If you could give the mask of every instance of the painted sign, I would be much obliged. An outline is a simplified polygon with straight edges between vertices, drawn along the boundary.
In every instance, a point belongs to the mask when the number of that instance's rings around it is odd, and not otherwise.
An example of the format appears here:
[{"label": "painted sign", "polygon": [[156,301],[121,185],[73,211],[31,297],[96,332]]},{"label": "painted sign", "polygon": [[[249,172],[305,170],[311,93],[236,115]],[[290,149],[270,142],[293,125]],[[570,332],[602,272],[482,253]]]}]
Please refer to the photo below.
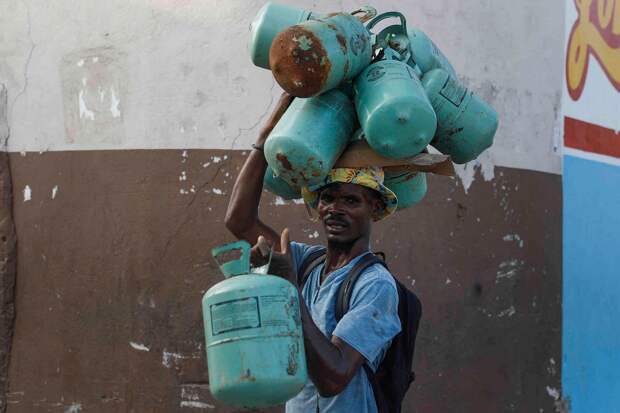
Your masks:
[{"label": "painted sign", "polygon": [[563,194],[562,377],[562,400],[556,397],[557,402],[570,404],[570,411],[574,413],[606,412],[615,411],[620,403],[620,374],[617,367],[620,363],[620,338],[615,327],[620,316],[620,309],[615,303],[619,294],[617,252],[620,248],[620,193],[617,186],[620,181],[620,101],[620,0],[566,0],[566,47],[565,68],[566,84],[563,101],[564,125]]},{"label": "painted sign", "polygon": [[616,131],[620,129],[620,0],[567,0],[566,21],[567,39],[565,63],[565,75],[566,85],[563,102],[564,120],[564,153],[571,155],[612,164],[620,164],[620,136]]},{"label": "painted sign", "polygon": [[578,19],[574,24],[569,36],[566,61],[566,77],[569,95],[574,100],[578,100],[582,94],[587,75],[590,57],[592,54],[598,61],[605,74],[616,90],[620,91],[620,0],[574,0],[578,13]]}]

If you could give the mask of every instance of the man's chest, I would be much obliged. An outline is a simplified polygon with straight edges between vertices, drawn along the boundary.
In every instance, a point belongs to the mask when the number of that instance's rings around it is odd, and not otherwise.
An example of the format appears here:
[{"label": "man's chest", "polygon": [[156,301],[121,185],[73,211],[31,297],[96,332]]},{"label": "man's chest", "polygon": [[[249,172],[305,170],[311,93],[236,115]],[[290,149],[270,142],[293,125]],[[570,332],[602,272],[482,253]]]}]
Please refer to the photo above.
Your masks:
[{"label": "man's chest", "polygon": [[336,326],[337,322],[335,318],[335,307],[338,293],[344,277],[339,274],[331,274],[320,283],[321,267],[318,268],[314,270],[304,287],[303,294],[306,304],[315,323],[325,336],[330,337]]}]

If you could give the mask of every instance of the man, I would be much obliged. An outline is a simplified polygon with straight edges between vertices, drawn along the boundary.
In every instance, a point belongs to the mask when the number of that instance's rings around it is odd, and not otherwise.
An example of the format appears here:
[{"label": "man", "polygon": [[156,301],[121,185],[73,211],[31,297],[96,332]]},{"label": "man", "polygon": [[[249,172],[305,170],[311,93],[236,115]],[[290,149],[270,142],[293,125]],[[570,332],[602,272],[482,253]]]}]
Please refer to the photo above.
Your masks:
[{"label": "man", "polygon": [[[301,392],[286,404],[286,412],[376,413],[377,409],[371,385],[362,366],[365,362],[375,371],[393,339],[401,328],[398,312],[398,294],[393,278],[382,265],[376,264],[366,269],[355,283],[348,311],[338,323],[335,318],[335,302],[340,285],[358,260],[370,251],[370,235],[372,222],[389,216],[396,208],[396,195],[383,185],[383,171],[379,168],[347,169],[333,169],[321,185],[302,189],[306,204],[317,209],[327,240],[327,250],[325,262],[314,269],[303,286],[299,286],[302,325],[310,380]],[[237,178],[231,196],[226,217],[226,227],[237,237],[253,244],[252,261],[259,265],[265,263],[271,248],[275,248],[269,273],[284,277],[296,285],[296,274],[303,260],[319,247],[290,242],[288,228],[279,235],[258,218],[258,208],[262,191],[263,177],[267,166],[262,149],[269,134],[287,108],[293,98],[284,94],[260,135]]]}]

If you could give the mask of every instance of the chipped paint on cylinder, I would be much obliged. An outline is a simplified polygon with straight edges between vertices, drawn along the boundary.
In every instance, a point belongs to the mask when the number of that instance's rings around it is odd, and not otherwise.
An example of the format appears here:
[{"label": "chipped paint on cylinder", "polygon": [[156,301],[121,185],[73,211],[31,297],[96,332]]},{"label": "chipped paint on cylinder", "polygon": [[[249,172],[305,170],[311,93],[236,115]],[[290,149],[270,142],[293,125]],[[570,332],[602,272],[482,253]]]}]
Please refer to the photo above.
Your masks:
[{"label": "chipped paint on cylinder", "polygon": [[352,79],[370,63],[372,56],[372,50],[369,33],[357,17],[346,14],[339,13],[329,15],[324,19],[309,20],[289,28],[279,33],[274,40],[270,52],[270,64],[274,77],[283,89],[295,96],[302,97],[311,97],[337,87],[342,81]]},{"label": "chipped paint on cylinder", "polygon": [[337,159],[345,148],[353,132],[356,118],[352,101],[343,93],[338,90],[332,90],[319,96],[308,98],[296,98],[287,110],[271,133],[265,144],[264,151],[267,162],[277,176],[281,178],[294,188],[316,184],[323,180]]},{"label": "chipped paint on cylinder", "polygon": [[286,200],[296,199],[301,198],[301,192],[299,187],[295,187],[290,185],[284,180],[275,174],[272,168],[268,166],[266,170],[263,182],[264,188],[270,192]]},{"label": "chipped paint on cylinder", "polygon": [[250,27],[250,40],[248,44],[248,48],[252,60],[255,65],[269,70],[269,53],[273,40],[277,34],[288,27],[318,16],[316,13],[287,5],[269,2],[262,7],[257,14]]},{"label": "chipped paint on cylinder", "polygon": [[498,127],[498,116],[495,110],[443,69],[434,69],[423,75],[422,84],[437,115],[438,125],[436,134],[431,143],[436,148],[443,153],[450,155],[455,163],[462,164],[477,158],[482,152],[491,146]]},{"label": "chipped paint on cylinder", "polygon": [[270,64],[274,76],[282,88],[296,96],[305,97],[312,96],[326,84],[331,68],[331,62],[327,57],[327,53],[321,42],[312,32],[301,26],[296,25],[279,34],[274,40],[270,52]]},{"label": "chipped paint on cylinder", "polygon": [[242,250],[241,258],[222,265],[222,270],[228,278],[212,287],[205,293],[202,303],[210,390],[215,398],[229,405],[244,407],[261,407],[281,404],[299,392],[307,381],[307,371],[297,289],[289,282],[277,276],[248,273],[250,245],[245,240],[214,249],[214,255],[238,249]]}]

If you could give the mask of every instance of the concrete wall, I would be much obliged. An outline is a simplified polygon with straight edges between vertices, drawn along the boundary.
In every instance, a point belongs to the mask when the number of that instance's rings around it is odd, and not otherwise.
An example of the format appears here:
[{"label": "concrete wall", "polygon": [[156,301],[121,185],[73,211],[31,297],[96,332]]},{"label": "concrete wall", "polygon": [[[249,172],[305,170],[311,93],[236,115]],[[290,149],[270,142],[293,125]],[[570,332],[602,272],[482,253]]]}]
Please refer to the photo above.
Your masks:
[{"label": "concrete wall", "polygon": [[564,397],[575,413],[616,411],[620,402],[620,336],[617,331],[617,321],[620,316],[616,298],[620,295],[618,260],[620,248],[620,194],[618,190],[620,181],[620,98],[620,2],[587,1],[576,4],[567,0],[566,11],[566,68],[563,104],[564,116],[564,247],[563,314],[563,363],[562,378]]},{"label": "concrete wall", "polygon": [[[245,50],[249,23],[264,1],[67,1],[50,2],[0,2],[0,82],[8,86],[9,149],[14,189],[14,211],[19,245],[16,299],[17,313],[7,395],[8,412],[113,412],[230,411],[209,397],[199,303],[203,292],[221,279],[209,257],[209,248],[231,239],[221,223],[234,176],[280,91],[268,71],[252,67]],[[501,116],[495,146],[477,161],[458,168],[459,178],[429,177],[429,196],[416,207],[375,228],[376,249],[386,251],[392,269],[422,297],[425,309],[416,358],[417,380],[407,398],[407,411],[552,411],[560,388],[561,330],[561,117],[563,1],[427,1],[375,3],[379,11],[402,10],[411,23],[425,29],[451,59],[464,82],[492,104]],[[265,195],[261,215],[277,228],[291,227],[294,240],[322,242],[321,228],[306,219],[303,206]],[[300,1],[294,4],[320,11],[353,10],[360,5],[354,2]]]}]

